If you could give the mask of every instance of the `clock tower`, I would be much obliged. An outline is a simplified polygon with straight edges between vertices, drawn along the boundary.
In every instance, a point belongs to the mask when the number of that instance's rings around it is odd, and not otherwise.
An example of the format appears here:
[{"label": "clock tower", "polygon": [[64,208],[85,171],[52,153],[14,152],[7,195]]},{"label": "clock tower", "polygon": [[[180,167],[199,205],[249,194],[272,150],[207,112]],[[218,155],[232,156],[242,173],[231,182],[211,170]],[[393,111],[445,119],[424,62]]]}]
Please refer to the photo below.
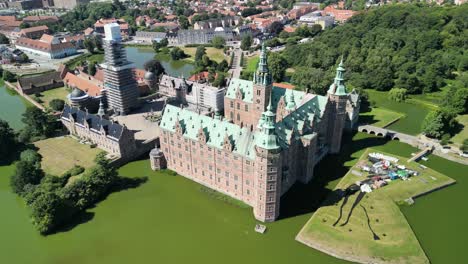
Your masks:
[{"label": "clock tower", "polygon": [[253,78],[253,109],[255,117],[253,124],[257,123],[261,116],[263,112],[265,112],[272,90],[272,77],[270,72],[268,68],[267,57],[267,53],[266,48],[263,42],[262,49],[260,55],[258,66]]}]

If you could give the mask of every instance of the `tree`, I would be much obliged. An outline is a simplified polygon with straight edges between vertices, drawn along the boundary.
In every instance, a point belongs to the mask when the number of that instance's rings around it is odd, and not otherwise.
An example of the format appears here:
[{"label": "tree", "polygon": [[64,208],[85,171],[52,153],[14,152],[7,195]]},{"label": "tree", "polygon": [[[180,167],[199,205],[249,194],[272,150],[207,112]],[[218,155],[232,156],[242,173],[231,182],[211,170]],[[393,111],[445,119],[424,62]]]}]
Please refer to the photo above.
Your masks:
[{"label": "tree", "polygon": [[276,21],[272,23],[269,28],[269,33],[274,34],[272,35],[277,36],[284,29],[284,25],[280,22],[278,21]]},{"label": "tree", "polygon": [[6,161],[7,157],[8,157],[16,150],[17,144],[16,136],[14,131],[9,125],[6,121],[0,119],[0,163]]},{"label": "tree", "polygon": [[187,56],[184,52],[183,50],[178,47],[174,47],[170,52],[170,55],[173,60],[177,60],[185,58]]},{"label": "tree", "polygon": [[28,54],[22,53],[20,56],[21,61],[24,62],[29,62],[29,57],[26,55]]},{"label": "tree", "polygon": [[248,50],[251,46],[253,42],[252,36],[250,34],[246,34],[248,35],[243,36],[241,40],[241,46],[240,46],[242,50]]},{"label": "tree", "polygon": [[167,38],[162,39],[161,41],[157,42],[158,41],[153,41],[152,45],[154,50],[155,50],[156,53],[160,51],[160,49],[168,46],[168,42]]},{"label": "tree", "polygon": [[214,38],[213,36],[212,43],[213,47],[218,48],[216,49],[220,49],[223,48],[226,43],[225,39],[223,37],[219,36],[215,36]]},{"label": "tree", "polygon": [[468,152],[468,138],[467,138],[463,140],[462,145],[460,148],[460,150],[464,152]]},{"label": "tree", "polygon": [[2,33],[0,33],[0,44],[9,44],[10,42],[8,38]]},{"label": "tree", "polygon": [[160,75],[165,73],[165,70],[161,63],[157,60],[153,59],[148,61],[144,64],[144,66],[145,70],[151,72],[155,74],[155,75],[157,79]]},{"label": "tree", "polygon": [[16,75],[7,70],[3,70],[3,78],[5,81],[12,82],[16,81]]},{"label": "tree", "polygon": [[196,48],[195,57],[194,59],[196,63],[202,62],[201,61],[204,55],[206,55],[206,48],[203,46],[199,46]]},{"label": "tree", "polygon": [[38,167],[36,163],[20,160],[20,161],[16,163],[16,167],[15,172],[11,177],[10,185],[11,185],[13,192],[20,195],[24,195],[24,189],[27,184],[36,185],[40,182],[44,175],[42,168]]},{"label": "tree", "polygon": [[187,29],[190,25],[190,23],[187,17],[183,15],[182,15],[178,17],[180,27],[183,29]]},{"label": "tree", "polygon": [[299,88],[303,90],[311,90],[315,93],[320,94],[326,94],[327,87],[330,83],[327,81],[331,79],[326,78],[326,72],[319,68],[312,68],[300,67],[295,69],[295,71],[292,76],[291,82]]},{"label": "tree", "polygon": [[54,99],[52,100],[51,100],[49,104],[50,108],[51,108],[56,111],[62,111],[64,107],[65,103],[65,101],[61,99]]},{"label": "tree", "polygon": [[27,149],[27,150],[22,151],[20,155],[20,160],[26,162],[34,164],[40,167],[40,163],[42,159],[42,156],[36,151],[31,149]]},{"label": "tree", "polygon": [[27,126],[22,130],[28,132],[30,136],[34,137],[38,137],[47,136],[51,135],[54,129],[54,122],[55,122],[53,117],[48,115],[39,109],[35,107],[28,107],[23,114],[22,122]]},{"label": "tree", "polygon": [[213,83],[212,84],[213,86],[218,87],[219,87],[223,86],[225,81],[226,73],[222,72],[218,72],[216,77]]},{"label": "tree", "polygon": [[229,68],[229,64],[228,63],[224,58],[218,65],[216,69],[217,71],[226,72],[227,72]]},{"label": "tree", "polygon": [[398,102],[402,102],[406,100],[407,96],[407,90],[402,88],[392,88],[389,92],[388,94],[390,99]]},{"label": "tree", "polygon": [[95,51],[95,42],[90,38],[86,38],[83,43],[85,48],[91,53],[94,53]]},{"label": "tree", "polygon": [[272,74],[273,80],[276,82],[282,82],[284,78],[288,65],[286,60],[283,56],[278,53],[269,52],[268,59],[269,68]]},{"label": "tree", "polygon": [[96,73],[96,62],[92,61],[88,63],[87,72],[89,75],[94,76]]},{"label": "tree", "polygon": [[423,133],[428,137],[439,138],[444,134],[443,132],[444,125],[442,115],[440,111],[432,111],[427,115],[423,121],[422,126]]}]

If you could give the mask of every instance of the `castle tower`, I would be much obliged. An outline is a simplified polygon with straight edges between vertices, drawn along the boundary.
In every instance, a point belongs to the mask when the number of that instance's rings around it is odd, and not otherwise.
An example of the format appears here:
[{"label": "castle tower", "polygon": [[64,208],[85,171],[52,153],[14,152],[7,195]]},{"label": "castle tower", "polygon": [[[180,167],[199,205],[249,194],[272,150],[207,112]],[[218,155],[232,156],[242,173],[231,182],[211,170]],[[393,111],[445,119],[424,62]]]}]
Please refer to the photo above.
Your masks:
[{"label": "castle tower", "polygon": [[329,105],[329,118],[328,137],[330,149],[330,153],[334,154],[339,152],[341,146],[341,142],[346,119],[346,105],[348,96],[344,82],[344,74],[345,70],[343,64],[343,57],[336,71],[336,75],[333,83],[327,92],[330,104]]},{"label": "castle tower", "polygon": [[105,38],[103,38],[105,54],[105,63],[103,64],[104,72],[104,85],[107,90],[108,107],[116,113],[114,114],[125,115],[132,109],[138,106],[138,88],[132,72],[133,64],[127,61],[126,54],[121,42],[120,26],[116,23],[111,23],[104,26],[105,30]]},{"label": "castle tower", "polygon": [[175,87],[176,93],[176,99],[183,105],[187,105],[186,96],[188,90],[188,86],[185,77],[182,77],[182,81],[179,86],[177,86]]},{"label": "castle tower", "polygon": [[260,128],[257,132],[255,141],[256,157],[255,166],[256,184],[255,182],[256,201],[254,207],[254,214],[256,219],[263,222],[269,222],[274,221],[278,218],[280,211],[281,183],[281,148],[278,143],[277,135],[275,133],[275,113],[272,112],[271,99],[265,113],[263,113],[258,126]]},{"label": "castle tower", "polygon": [[158,170],[165,169],[167,166],[166,161],[164,155],[160,150],[161,149],[157,148],[157,147],[151,150],[149,155],[150,157],[150,161],[152,170]]},{"label": "castle tower", "polygon": [[106,116],[104,105],[102,101],[102,99],[101,99],[99,104],[99,108],[97,114],[99,117],[103,118],[107,117]]},{"label": "castle tower", "polygon": [[255,118],[253,123],[257,123],[262,114],[266,109],[271,94],[272,88],[272,77],[270,72],[268,68],[267,55],[265,44],[263,43],[258,65],[256,72],[254,73],[253,82],[253,105]]}]

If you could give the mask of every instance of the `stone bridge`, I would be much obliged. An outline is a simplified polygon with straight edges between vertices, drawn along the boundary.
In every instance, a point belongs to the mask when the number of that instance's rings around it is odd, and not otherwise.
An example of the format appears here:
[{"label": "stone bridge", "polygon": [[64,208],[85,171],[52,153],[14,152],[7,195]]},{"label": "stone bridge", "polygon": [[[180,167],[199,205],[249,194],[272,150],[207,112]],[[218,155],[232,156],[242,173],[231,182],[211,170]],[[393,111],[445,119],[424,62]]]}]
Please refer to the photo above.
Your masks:
[{"label": "stone bridge", "polygon": [[418,147],[421,143],[418,137],[398,132],[383,128],[370,125],[361,125],[356,129],[360,132],[366,133],[383,137],[393,140],[398,140],[405,143],[409,144],[413,146]]}]

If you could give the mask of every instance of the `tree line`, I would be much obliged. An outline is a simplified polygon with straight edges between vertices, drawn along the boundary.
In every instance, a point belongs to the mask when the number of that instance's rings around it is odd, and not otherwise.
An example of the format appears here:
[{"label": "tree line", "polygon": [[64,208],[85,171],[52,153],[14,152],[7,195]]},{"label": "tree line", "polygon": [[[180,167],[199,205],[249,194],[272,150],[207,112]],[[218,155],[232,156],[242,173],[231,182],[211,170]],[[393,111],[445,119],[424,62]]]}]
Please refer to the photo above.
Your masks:
[{"label": "tree line", "polygon": [[[446,80],[454,79],[458,76],[456,72],[464,72],[468,70],[468,44],[466,40],[468,36],[468,5],[463,5],[458,7],[448,6],[434,6],[423,4],[399,4],[385,6],[359,14],[353,17],[345,24],[323,32],[314,38],[311,42],[298,45],[288,45],[283,54],[291,67],[308,69],[316,75],[320,74],[328,78],[332,75],[340,57],[344,55],[347,72],[348,84],[354,87],[373,89],[387,91],[394,87],[406,89],[410,94],[424,93],[435,91],[446,85]],[[315,81],[299,83],[302,88],[310,88],[324,91],[323,87]]]}]

